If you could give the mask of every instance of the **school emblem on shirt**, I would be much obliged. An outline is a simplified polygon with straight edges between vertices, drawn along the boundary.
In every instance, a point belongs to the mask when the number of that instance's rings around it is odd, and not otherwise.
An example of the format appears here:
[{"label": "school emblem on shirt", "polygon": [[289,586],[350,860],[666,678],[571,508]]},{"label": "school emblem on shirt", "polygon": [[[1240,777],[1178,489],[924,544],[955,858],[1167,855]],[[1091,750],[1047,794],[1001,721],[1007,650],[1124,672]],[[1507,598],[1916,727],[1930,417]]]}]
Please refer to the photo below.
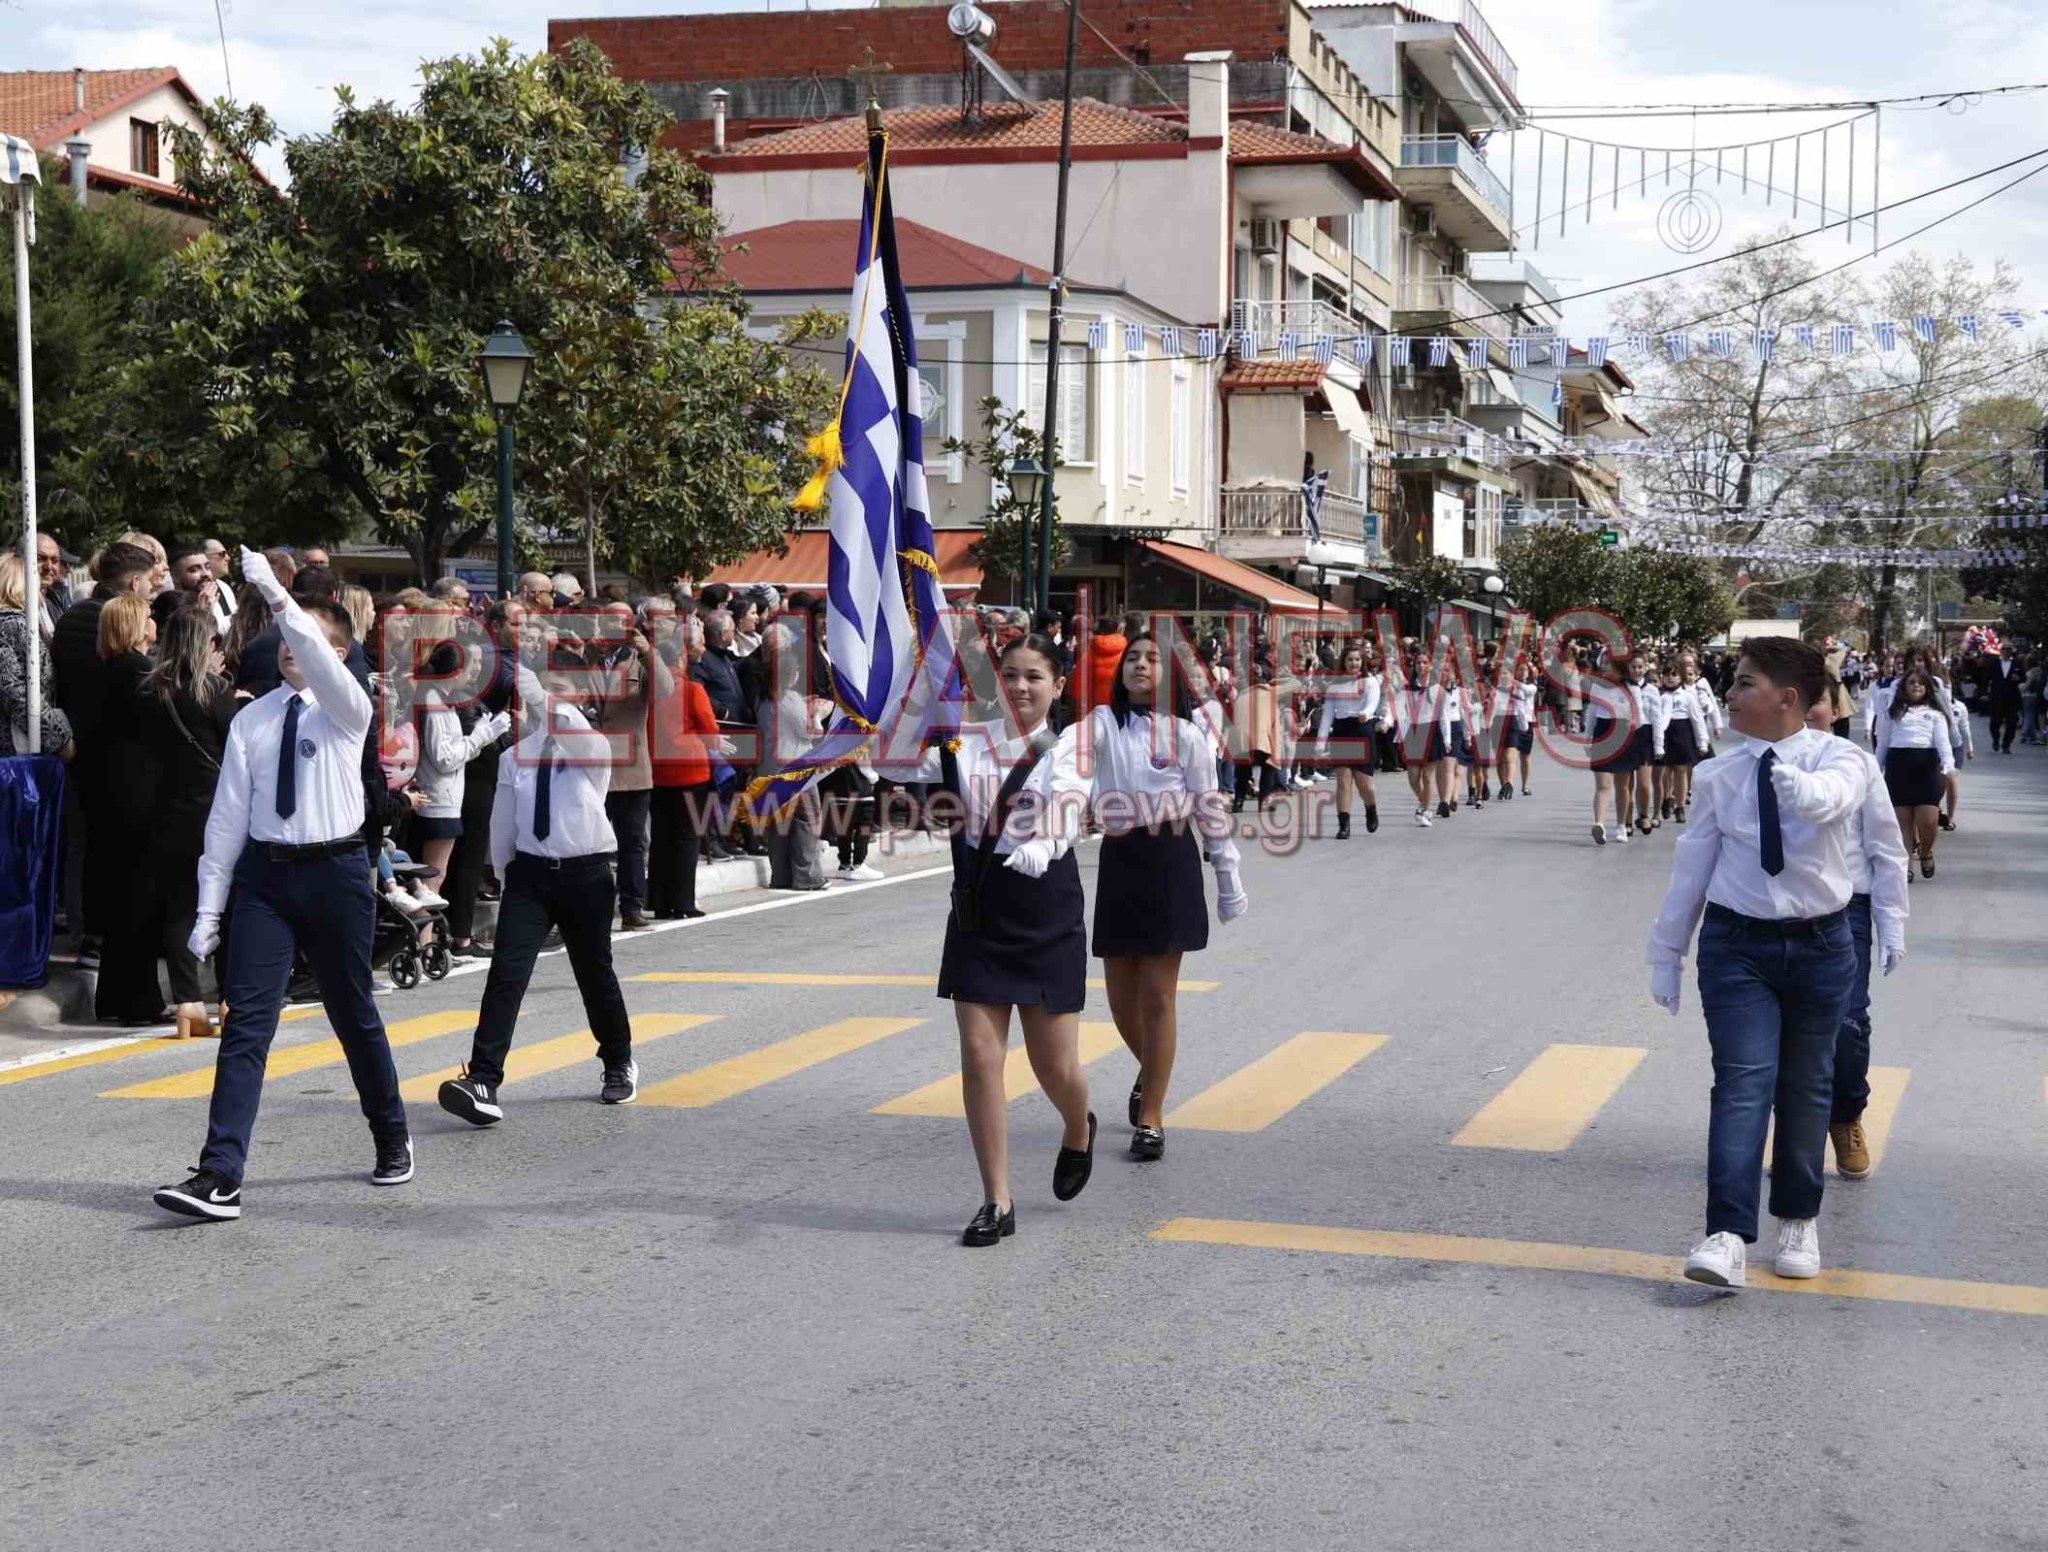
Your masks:
[{"label": "school emblem on shirt", "polygon": [[316,744],[309,738],[302,738],[297,747],[298,755],[303,759],[312,759],[316,752]]}]

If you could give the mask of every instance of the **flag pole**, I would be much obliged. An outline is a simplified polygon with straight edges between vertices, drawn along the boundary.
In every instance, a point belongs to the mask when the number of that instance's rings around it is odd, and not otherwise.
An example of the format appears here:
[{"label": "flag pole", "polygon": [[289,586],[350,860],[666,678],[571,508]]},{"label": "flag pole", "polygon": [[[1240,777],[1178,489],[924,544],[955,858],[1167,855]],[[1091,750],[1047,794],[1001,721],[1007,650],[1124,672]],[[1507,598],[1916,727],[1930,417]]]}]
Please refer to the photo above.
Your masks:
[{"label": "flag pole", "polygon": [[1049,608],[1053,533],[1054,490],[1059,459],[1055,439],[1059,399],[1059,374],[1063,309],[1065,299],[1066,233],[1069,186],[1072,161],[1072,114],[1080,0],[1068,0],[1062,99],[1062,122],[1056,198],[1053,271],[1049,286],[1046,401],[1043,439],[1047,472],[1041,486],[1036,587],[1028,577],[1024,583],[1028,606]]}]

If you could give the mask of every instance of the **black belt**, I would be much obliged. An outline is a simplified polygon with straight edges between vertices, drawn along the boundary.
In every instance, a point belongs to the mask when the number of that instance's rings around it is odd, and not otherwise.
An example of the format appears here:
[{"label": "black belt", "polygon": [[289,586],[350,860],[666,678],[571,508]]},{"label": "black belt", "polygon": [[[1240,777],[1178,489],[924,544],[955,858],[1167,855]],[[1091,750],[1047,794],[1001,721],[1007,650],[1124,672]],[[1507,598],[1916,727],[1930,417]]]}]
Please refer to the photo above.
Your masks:
[{"label": "black belt", "polygon": [[272,862],[291,862],[317,860],[343,855],[351,851],[366,851],[365,838],[359,834],[326,842],[304,845],[290,845],[279,843],[261,843],[264,855]]},{"label": "black belt", "polygon": [[1844,921],[1847,907],[1822,917],[1807,919],[1764,919],[1751,917],[1710,901],[1705,910],[1706,920],[1740,929],[1753,935],[1784,938],[1821,936],[1831,927]]},{"label": "black belt", "polygon": [[514,861],[532,866],[554,871],[608,863],[613,859],[614,853],[594,853],[558,858],[516,850]]}]

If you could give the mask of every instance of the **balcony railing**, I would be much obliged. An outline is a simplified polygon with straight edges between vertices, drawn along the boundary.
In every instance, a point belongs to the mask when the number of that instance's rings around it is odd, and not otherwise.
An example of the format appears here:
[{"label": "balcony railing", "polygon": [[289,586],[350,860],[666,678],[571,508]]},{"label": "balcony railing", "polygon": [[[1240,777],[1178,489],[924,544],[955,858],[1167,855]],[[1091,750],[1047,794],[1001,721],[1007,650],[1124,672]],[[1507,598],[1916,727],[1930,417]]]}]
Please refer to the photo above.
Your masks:
[{"label": "balcony railing", "polygon": [[1420,15],[1458,26],[1470,46],[1488,65],[1511,96],[1518,96],[1518,67],[1473,0],[1406,0],[1409,9]]},{"label": "balcony railing", "polygon": [[1409,418],[1396,421],[1393,426],[1393,451],[1396,458],[1457,458],[1495,468],[1506,468],[1511,455],[1507,441],[1455,416],[1438,415],[1425,418]]},{"label": "balcony railing", "polygon": [[1505,342],[1510,333],[1512,320],[1461,277],[1448,275],[1402,280],[1397,293],[1396,311],[1443,314],[1462,321],[1493,339]]},{"label": "balcony railing", "polygon": [[1402,168],[1451,168],[1463,173],[1495,211],[1505,217],[1512,218],[1512,201],[1505,185],[1469,141],[1460,135],[1410,136],[1402,141]]},{"label": "balcony railing", "polygon": [[1321,334],[1337,339],[1347,339],[1359,333],[1362,327],[1331,304],[1321,300],[1261,301],[1238,300],[1232,304],[1232,325],[1235,330],[1250,330],[1261,350],[1274,349],[1281,334],[1293,334],[1305,345]]},{"label": "balcony railing", "polygon": [[[1221,491],[1221,536],[1228,538],[1307,538],[1306,500],[1300,490],[1281,487],[1238,488]],[[1323,542],[1358,545],[1371,557],[1381,556],[1379,520],[1359,498],[1326,492],[1319,510],[1319,529]]]}]

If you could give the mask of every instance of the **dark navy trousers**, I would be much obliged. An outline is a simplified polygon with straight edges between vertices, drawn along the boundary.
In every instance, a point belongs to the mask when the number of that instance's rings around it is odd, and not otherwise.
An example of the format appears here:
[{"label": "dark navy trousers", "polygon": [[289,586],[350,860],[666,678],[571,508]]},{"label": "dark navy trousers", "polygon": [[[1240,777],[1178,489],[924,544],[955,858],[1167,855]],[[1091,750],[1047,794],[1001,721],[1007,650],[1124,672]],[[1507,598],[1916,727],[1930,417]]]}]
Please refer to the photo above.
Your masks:
[{"label": "dark navy trousers", "polygon": [[335,856],[285,861],[273,860],[264,844],[251,840],[238,860],[230,899],[224,995],[230,1009],[221,1037],[202,1166],[239,1183],[243,1176],[267,1063],[297,949],[305,955],[318,983],[328,1020],[343,1050],[373,1136],[380,1141],[405,1139],[408,1129],[397,1076],[382,1020],[373,1000],[371,962],[374,904],[364,849],[357,844]]}]

